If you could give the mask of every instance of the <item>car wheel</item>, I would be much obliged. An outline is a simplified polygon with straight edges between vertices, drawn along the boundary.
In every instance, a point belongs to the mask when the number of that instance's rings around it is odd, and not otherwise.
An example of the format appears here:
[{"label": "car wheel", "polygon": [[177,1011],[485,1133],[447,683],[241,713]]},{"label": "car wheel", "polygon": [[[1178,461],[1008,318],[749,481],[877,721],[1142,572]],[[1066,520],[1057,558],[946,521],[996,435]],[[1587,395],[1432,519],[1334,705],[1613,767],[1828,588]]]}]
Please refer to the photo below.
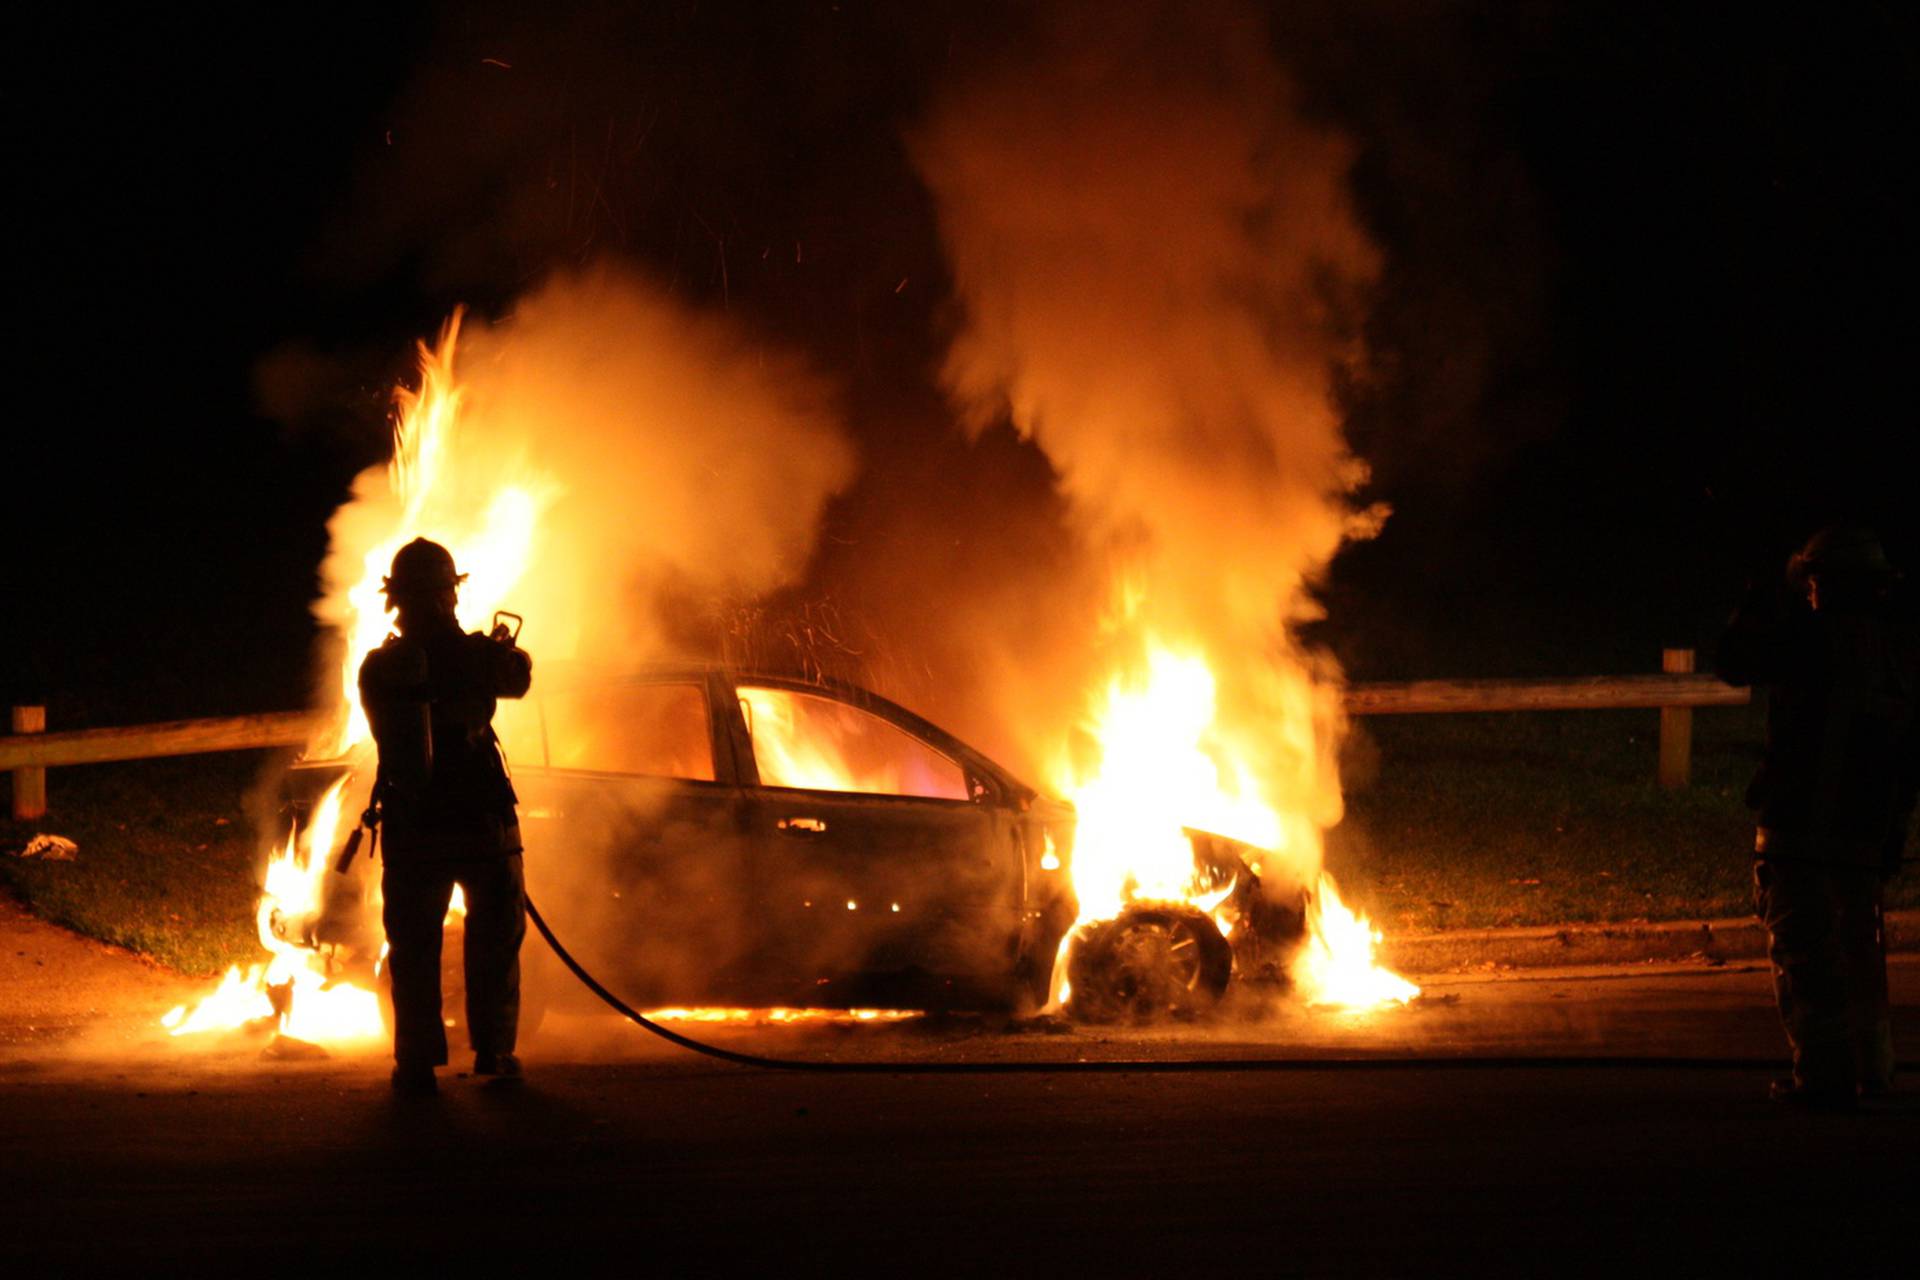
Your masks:
[{"label": "car wheel", "polygon": [[1190,1018],[1206,1013],[1218,1002],[1232,974],[1232,949],[1207,915],[1178,903],[1131,907],[1116,918],[1089,926],[1076,940],[1069,957],[1068,974],[1071,990],[1066,1009],[1074,1019],[1091,1022],[1148,1022],[1166,1018]]}]

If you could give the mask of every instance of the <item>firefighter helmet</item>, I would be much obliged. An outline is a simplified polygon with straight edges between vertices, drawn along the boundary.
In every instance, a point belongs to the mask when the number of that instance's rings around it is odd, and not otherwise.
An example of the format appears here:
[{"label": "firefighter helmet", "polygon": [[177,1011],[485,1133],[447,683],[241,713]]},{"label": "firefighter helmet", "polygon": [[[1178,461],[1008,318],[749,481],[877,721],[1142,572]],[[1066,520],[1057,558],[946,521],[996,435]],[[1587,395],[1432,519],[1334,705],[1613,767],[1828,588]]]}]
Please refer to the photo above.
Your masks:
[{"label": "firefighter helmet", "polygon": [[1858,525],[1836,524],[1816,532],[1792,559],[1800,575],[1827,573],[1844,574],[1850,576],[1883,578],[1891,575],[1892,568],[1882,544],[1874,533]]},{"label": "firefighter helmet", "polygon": [[1817,577],[1831,583],[1843,583],[1850,588],[1881,589],[1896,576],[1879,537],[1859,525],[1837,524],[1821,529],[1789,560],[1788,579],[1795,587],[1804,590],[1810,578]]},{"label": "firefighter helmet", "polygon": [[467,576],[457,572],[450,552],[439,544],[420,536],[402,547],[394,555],[389,575],[382,580],[382,590],[390,601],[399,597],[414,596],[457,587]]}]

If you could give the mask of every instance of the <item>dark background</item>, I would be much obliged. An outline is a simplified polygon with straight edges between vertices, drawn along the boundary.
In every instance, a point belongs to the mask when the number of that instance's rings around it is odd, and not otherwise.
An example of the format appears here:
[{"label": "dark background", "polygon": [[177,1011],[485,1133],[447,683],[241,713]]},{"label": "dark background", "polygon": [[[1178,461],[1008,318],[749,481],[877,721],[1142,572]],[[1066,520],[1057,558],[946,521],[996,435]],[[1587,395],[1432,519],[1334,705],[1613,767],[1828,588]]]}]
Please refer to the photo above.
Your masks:
[{"label": "dark background", "polygon": [[[1045,462],[1004,429],[961,443],[932,385],[950,298],[929,207],[899,139],[958,57],[1019,33],[1017,6],[691,3],[339,7],[26,19],[18,49],[14,326],[1,695],[49,704],[52,728],[300,705],[310,682],[311,601],[327,518],[355,471],[385,455],[390,388],[455,303],[495,312],[554,267],[616,255],[810,356],[841,381],[867,469],[828,523],[928,494],[929,517],[965,534],[968,492],[1048,484]],[[1912,261],[1914,17],[1895,5],[1838,6],[1781,18],[1730,7],[1445,3],[1320,3],[1270,5],[1275,47],[1313,113],[1355,139],[1357,203],[1388,264],[1372,307],[1370,372],[1349,388],[1350,434],[1395,513],[1379,540],[1344,552],[1323,591],[1332,616],[1318,631],[1359,678],[1652,670],[1663,644],[1707,647],[1745,580],[1829,519],[1864,519],[1915,565]]]}]

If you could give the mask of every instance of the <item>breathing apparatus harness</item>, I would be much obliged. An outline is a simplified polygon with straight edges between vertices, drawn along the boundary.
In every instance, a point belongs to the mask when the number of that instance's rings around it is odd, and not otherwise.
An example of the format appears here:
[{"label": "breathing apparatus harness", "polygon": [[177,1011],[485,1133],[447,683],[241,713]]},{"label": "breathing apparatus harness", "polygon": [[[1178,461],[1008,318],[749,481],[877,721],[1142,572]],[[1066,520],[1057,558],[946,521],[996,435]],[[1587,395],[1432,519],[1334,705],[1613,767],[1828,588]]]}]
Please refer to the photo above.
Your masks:
[{"label": "breathing apparatus harness", "polygon": [[[380,826],[386,800],[393,787],[383,755],[377,767],[367,807],[362,813],[358,824],[350,834],[335,865],[336,873],[347,873],[365,837],[368,843],[368,859],[377,856]],[[420,740],[415,744],[420,758],[412,765],[423,783],[431,775],[433,764],[433,740],[431,718],[424,707],[418,726]],[[490,640],[509,646],[515,645],[525,622],[520,615],[504,610],[494,612],[488,635]],[[489,725],[487,737],[499,756],[503,770],[510,772],[503,747]]]}]

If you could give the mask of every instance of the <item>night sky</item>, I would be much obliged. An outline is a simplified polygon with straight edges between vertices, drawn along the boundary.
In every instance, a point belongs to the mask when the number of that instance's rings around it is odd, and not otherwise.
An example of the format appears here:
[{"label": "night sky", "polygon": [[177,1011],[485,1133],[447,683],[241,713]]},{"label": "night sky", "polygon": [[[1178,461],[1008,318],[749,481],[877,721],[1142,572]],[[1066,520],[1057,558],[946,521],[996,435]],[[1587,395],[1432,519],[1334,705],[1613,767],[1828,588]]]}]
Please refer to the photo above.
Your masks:
[{"label": "night sky", "polygon": [[[17,50],[14,383],[1,693],[50,705],[51,728],[299,706],[309,683],[310,601],[328,516],[355,472],[384,454],[390,387],[411,369],[411,346],[460,302],[492,315],[556,268],[614,257],[636,263],[687,300],[721,308],[840,379],[867,473],[827,523],[927,487],[929,508],[964,538],[968,486],[1047,485],[1046,465],[1005,429],[964,444],[933,381],[952,298],[929,203],[900,140],[957,59],[1019,35],[1020,6],[846,4],[462,5],[30,19]],[[1350,437],[1395,513],[1380,538],[1335,561],[1322,636],[1361,679],[1653,669],[1660,645],[1709,645],[1745,579],[1828,519],[1867,520],[1908,567],[1920,562],[1913,505],[1913,225],[1915,17],[1896,5],[1832,6],[1781,19],[1727,6],[1315,2],[1270,5],[1274,47],[1310,114],[1353,139],[1356,204],[1386,263],[1367,321],[1368,371],[1346,390]]]}]

